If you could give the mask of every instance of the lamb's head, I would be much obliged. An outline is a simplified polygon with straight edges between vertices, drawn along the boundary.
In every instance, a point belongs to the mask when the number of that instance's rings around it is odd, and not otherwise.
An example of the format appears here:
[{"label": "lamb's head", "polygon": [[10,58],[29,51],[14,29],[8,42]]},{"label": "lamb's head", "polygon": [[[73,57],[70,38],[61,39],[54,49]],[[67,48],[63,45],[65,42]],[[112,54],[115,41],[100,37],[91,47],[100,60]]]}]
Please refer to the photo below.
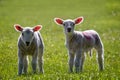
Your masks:
[{"label": "lamb's head", "polygon": [[23,26],[22,28],[19,24],[15,24],[14,27],[17,31],[21,32],[21,36],[20,36],[25,45],[28,46],[30,45],[34,38],[34,32],[38,31],[43,27],[40,25],[38,25],[32,28],[28,27],[23,28]]},{"label": "lamb's head", "polygon": [[64,32],[67,34],[73,33],[74,31],[74,26],[79,24],[83,22],[83,17],[79,17],[73,20],[70,19],[64,20],[60,18],[54,18],[55,24],[56,22],[59,26],[60,25],[64,27]]}]

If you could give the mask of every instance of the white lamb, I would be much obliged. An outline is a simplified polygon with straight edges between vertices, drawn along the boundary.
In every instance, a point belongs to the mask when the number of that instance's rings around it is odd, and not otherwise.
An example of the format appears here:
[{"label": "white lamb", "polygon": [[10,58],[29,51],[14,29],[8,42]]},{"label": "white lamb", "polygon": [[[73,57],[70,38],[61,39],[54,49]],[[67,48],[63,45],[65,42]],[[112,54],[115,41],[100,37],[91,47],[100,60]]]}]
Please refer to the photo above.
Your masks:
[{"label": "white lamb", "polygon": [[36,73],[37,61],[38,59],[39,72],[42,73],[44,72],[43,67],[43,56],[44,46],[42,38],[39,32],[38,31],[43,27],[40,25],[38,25],[33,28],[27,27],[24,28],[17,24],[14,25],[14,26],[17,31],[21,32],[20,36],[18,40],[18,75],[22,75],[20,74],[25,73],[26,75],[28,66],[27,56],[30,55],[32,56],[32,65],[33,73]]},{"label": "white lamb", "polygon": [[[92,48],[95,48],[98,54],[97,55],[98,62],[99,66],[99,70],[103,70],[104,68],[104,49],[103,44],[98,33],[96,31],[92,30],[88,30],[81,32],[83,31],[74,31],[75,24],[76,25],[77,25],[83,22],[83,17],[79,17],[73,20],[69,19],[65,20],[59,18],[55,18],[54,20],[56,24],[57,23],[59,25],[63,26],[65,35],[66,37],[66,46],[68,50],[69,56],[69,71],[72,72],[73,72],[73,65],[75,64],[75,69],[76,73],[77,73],[83,70],[83,65],[85,58],[85,52],[91,51]],[[74,62],[75,59],[75,63]]]}]

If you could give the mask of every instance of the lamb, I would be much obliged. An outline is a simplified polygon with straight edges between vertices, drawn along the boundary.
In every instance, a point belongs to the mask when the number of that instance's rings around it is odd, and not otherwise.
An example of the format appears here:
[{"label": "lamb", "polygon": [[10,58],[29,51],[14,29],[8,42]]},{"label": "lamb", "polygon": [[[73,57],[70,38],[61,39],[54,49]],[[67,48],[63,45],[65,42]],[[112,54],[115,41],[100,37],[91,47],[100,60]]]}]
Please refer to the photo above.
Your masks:
[{"label": "lamb", "polygon": [[93,48],[96,49],[97,53],[97,57],[99,68],[100,71],[104,70],[104,47],[99,35],[96,31],[92,30],[80,31],[74,31],[75,24],[76,25],[77,25],[81,23],[82,23],[84,18],[83,17],[79,17],[73,20],[70,19],[64,20],[60,18],[54,18],[54,22],[59,25],[63,26],[66,39],[65,42],[66,42],[66,46],[68,50],[69,58],[69,72],[73,72],[73,67],[75,63],[75,72],[78,73],[82,71],[83,70],[83,66],[85,58],[85,54],[86,52],[90,52],[91,54],[91,51]]},{"label": "lamb", "polygon": [[19,25],[20,24],[15,24],[14,26],[15,30],[16,30],[20,32],[21,32],[21,33],[18,39],[18,75],[20,75],[24,73],[25,74],[27,73],[28,63],[28,55],[31,55],[32,56],[32,60],[31,64],[32,64],[33,73],[36,73],[37,61],[38,61],[39,72],[42,73],[44,72],[43,67],[43,59],[44,45],[41,35],[38,31],[41,30],[42,26],[40,25],[35,26],[34,28],[26,27],[24,28]]}]

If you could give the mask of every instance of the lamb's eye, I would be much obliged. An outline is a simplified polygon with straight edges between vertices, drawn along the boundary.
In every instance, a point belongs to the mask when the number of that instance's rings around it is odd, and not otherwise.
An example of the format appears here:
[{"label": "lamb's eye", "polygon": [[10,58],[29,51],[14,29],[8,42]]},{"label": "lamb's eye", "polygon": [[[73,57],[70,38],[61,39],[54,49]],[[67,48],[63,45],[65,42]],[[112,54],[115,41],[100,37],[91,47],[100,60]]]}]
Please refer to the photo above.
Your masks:
[{"label": "lamb's eye", "polygon": [[71,26],[74,26],[76,24],[72,23],[71,22]]},{"label": "lamb's eye", "polygon": [[65,23],[63,23],[63,26],[65,26]]}]

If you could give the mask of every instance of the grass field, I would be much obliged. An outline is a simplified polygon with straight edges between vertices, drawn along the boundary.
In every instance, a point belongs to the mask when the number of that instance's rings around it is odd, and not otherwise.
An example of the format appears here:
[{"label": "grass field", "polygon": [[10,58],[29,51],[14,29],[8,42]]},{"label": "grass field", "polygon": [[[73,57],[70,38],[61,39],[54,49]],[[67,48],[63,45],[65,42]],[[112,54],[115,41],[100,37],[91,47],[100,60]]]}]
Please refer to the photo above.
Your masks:
[{"label": "grass field", "polygon": [[[119,80],[120,78],[120,1],[118,0],[50,0],[52,1],[46,0],[0,0],[0,80],[81,80]],[[100,35],[104,44],[105,50],[105,70],[101,72],[98,71],[98,68],[96,60],[95,50],[91,59],[88,54],[87,56],[86,54],[86,58],[84,66],[84,71],[78,74],[74,73],[70,74],[68,72],[68,57],[67,50],[64,44],[65,38],[62,27],[60,27],[54,23],[53,18],[58,17],[65,19],[69,18],[73,19],[80,16],[84,16],[84,22],[80,25],[76,26],[75,30],[82,30],[93,29],[97,31]],[[13,25],[17,23],[23,26],[34,26],[40,24],[44,26],[40,32],[41,32],[44,42],[45,46],[44,59],[44,68],[45,72],[42,76],[42,74],[32,74],[32,71],[31,66],[29,63],[28,73],[27,75],[17,76],[17,59],[18,61],[17,54],[17,42],[19,34],[20,33],[16,32],[13,26]]]}]

